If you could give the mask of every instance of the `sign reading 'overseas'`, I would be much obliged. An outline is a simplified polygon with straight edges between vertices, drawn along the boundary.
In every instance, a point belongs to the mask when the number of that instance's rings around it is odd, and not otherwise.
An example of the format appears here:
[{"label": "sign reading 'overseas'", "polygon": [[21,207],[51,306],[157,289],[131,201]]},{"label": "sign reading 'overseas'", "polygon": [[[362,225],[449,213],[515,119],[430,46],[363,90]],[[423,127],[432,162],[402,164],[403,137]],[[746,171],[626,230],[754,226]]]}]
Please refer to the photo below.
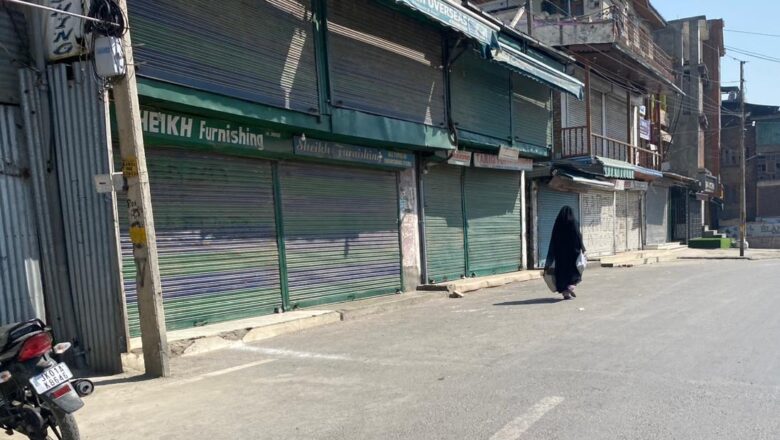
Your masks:
[{"label": "sign reading 'overseas'", "polygon": [[294,153],[297,155],[337,161],[358,163],[401,168],[408,168],[413,166],[414,162],[414,156],[409,153],[396,152],[375,148],[350,145],[315,139],[307,138],[297,135],[294,139]]}]

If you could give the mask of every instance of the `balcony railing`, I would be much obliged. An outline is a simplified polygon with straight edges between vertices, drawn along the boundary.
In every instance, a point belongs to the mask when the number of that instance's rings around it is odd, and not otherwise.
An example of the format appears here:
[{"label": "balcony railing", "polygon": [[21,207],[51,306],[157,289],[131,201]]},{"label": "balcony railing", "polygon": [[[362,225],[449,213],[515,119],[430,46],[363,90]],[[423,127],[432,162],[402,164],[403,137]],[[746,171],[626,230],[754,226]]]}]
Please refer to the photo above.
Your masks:
[{"label": "balcony railing", "polygon": [[673,59],[661,48],[654,41],[653,37],[635,21],[623,14],[616,11],[611,14],[615,24],[618,43],[646,61],[651,66],[671,81],[674,81],[673,66]]},{"label": "balcony railing", "polygon": [[589,156],[599,156],[623,161],[650,169],[660,170],[661,164],[661,157],[660,153],[595,133],[589,133],[586,126],[562,128],[560,134],[560,143],[557,154],[558,158],[567,158]]}]

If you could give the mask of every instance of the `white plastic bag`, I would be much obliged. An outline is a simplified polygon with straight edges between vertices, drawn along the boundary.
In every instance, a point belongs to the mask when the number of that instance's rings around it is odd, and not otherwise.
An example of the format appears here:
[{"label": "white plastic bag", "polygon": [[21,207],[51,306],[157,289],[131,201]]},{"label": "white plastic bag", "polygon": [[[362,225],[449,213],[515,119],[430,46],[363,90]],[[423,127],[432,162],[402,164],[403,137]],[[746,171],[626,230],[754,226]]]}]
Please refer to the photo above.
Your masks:
[{"label": "white plastic bag", "polygon": [[576,264],[576,266],[580,274],[584,274],[583,273],[587,266],[588,261],[587,258],[586,254],[584,252],[580,252],[577,259]]}]

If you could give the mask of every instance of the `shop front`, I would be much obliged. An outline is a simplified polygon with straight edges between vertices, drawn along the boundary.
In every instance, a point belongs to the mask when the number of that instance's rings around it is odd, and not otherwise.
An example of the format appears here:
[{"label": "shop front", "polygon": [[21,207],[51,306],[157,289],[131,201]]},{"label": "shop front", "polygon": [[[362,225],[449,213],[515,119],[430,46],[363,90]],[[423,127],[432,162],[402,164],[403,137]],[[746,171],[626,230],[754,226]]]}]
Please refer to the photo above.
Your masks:
[{"label": "shop front", "polygon": [[[414,154],[307,138],[242,123],[146,108],[141,119],[147,143],[147,157],[167,326],[172,330],[249,317],[326,303],[399,292],[402,288],[399,221],[398,170],[414,167]],[[133,227],[127,223],[127,201],[120,196],[119,209],[125,293],[131,335],[138,335],[139,327],[130,231]]]}]

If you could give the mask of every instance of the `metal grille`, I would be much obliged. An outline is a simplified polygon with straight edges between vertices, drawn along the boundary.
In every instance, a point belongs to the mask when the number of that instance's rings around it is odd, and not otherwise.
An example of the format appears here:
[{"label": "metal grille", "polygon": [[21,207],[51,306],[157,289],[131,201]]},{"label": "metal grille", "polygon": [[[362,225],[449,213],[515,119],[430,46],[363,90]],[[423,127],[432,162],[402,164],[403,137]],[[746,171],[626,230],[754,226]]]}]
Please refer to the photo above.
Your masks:
[{"label": "metal grille", "polygon": [[459,128],[505,140],[511,136],[510,120],[510,71],[496,64],[487,62],[478,58],[476,54],[469,52],[459,57],[453,66],[450,76],[451,81],[453,118]]},{"label": "metal grille", "polygon": [[333,105],[435,126],[445,126],[444,84],[442,53],[442,34],[435,29],[372,0],[358,0],[348,1],[328,0],[328,37]]},{"label": "metal grille", "polygon": [[513,105],[512,113],[513,117],[513,135],[516,141],[542,147],[552,147],[552,95],[549,88],[535,81],[519,75],[512,76],[513,93],[512,97]]},{"label": "metal grille", "polygon": [[554,224],[559,212],[562,207],[567,206],[572,208],[578,221],[580,213],[579,202],[579,194],[575,193],[555,191],[546,186],[540,185],[537,196],[537,220],[538,248],[538,266],[543,267],[545,265]]},{"label": "metal grille", "polygon": [[591,191],[581,194],[581,214],[582,216],[581,227],[583,235],[583,240],[589,256],[599,256],[610,255],[615,252],[615,197],[613,192],[599,191]]},{"label": "metal grille", "polygon": [[423,176],[424,192],[426,256],[429,282],[438,282],[462,278],[466,274],[465,263],[464,220],[462,202],[462,167],[439,165],[432,168]]},{"label": "metal grille", "polygon": [[299,163],[282,163],[279,168],[290,304],[293,308],[395,292],[401,290],[401,276],[398,213],[397,173],[384,171]]},{"label": "metal grille", "polygon": [[[269,162],[234,158],[172,150],[168,151],[152,150],[147,155],[167,328],[171,330],[271,313],[281,306],[278,251],[275,224],[271,166]],[[135,280],[136,271],[128,231],[126,205],[122,199],[119,208],[122,236],[123,269],[131,333],[136,336],[140,331]]]},{"label": "metal grille", "polygon": [[139,75],[284,108],[314,113],[319,112],[319,104],[311,6],[309,0],[236,0],[225,2],[205,0],[130,0],[128,7],[134,42]]},{"label": "metal grille", "polygon": [[468,270],[470,276],[480,276],[517,271],[522,267],[522,210],[520,184],[521,173],[517,172],[474,168],[467,168],[465,178],[464,193],[467,222]]}]

